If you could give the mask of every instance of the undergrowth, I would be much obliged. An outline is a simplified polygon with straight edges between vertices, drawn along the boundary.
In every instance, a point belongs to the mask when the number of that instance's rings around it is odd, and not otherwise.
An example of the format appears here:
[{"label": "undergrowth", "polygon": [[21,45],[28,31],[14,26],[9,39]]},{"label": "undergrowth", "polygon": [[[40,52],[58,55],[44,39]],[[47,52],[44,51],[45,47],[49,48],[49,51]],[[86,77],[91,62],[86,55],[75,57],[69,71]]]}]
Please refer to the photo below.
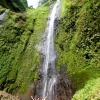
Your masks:
[{"label": "undergrowth", "polygon": [[11,93],[15,93],[17,92],[24,93],[32,81],[35,84],[37,77],[37,71],[40,61],[40,56],[38,51],[37,50],[36,46],[41,40],[41,38],[44,32],[48,15],[49,11],[48,7],[43,6],[36,9],[26,9],[28,10],[24,13],[16,13],[9,10],[2,24],[4,25],[0,28],[0,90],[4,90]]},{"label": "undergrowth", "polygon": [[[58,51],[59,57],[58,55],[58,60],[57,67],[59,71],[61,66],[66,66],[69,74],[72,80],[72,84],[74,85],[76,92],[74,96],[73,95],[73,100],[99,100],[100,97],[99,96],[95,97],[94,96],[100,89],[100,81],[99,76],[100,78],[100,27],[99,29],[100,25],[100,15],[100,1],[96,0],[62,0],[61,14],[61,18],[57,33],[57,34],[55,37],[55,41],[56,47]],[[94,83],[97,82],[96,84]],[[89,89],[90,87],[90,91]]]}]

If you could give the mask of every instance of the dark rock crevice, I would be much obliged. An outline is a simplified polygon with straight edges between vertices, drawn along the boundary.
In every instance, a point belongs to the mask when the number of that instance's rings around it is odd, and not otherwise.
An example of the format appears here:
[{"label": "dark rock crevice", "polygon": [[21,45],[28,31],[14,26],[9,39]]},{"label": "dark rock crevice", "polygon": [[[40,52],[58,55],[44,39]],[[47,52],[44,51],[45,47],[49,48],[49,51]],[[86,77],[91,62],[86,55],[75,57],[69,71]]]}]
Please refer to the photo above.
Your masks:
[{"label": "dark rock crevice", "polygon": [[75,91],[71,82],[71,80],[69,76],[67,70],[66,72],[66,67],[61,67],[61,69],[58,74],[57,77],[57,81],[55,85],[55,99],[53,100],[71,100],[73,95]]}]

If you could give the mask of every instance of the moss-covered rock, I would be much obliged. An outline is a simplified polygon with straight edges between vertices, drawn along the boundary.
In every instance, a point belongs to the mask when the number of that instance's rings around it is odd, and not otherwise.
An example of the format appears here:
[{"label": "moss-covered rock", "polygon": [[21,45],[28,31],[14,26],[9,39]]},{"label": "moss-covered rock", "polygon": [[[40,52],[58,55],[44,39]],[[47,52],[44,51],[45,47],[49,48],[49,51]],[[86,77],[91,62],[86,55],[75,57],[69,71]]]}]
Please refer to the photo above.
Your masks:
[{"label": "moss-covered rock", "polygon": [[9,10],[2,24],[2,26],[0,29],[0,90],[4,90],[8,92],[13,93],[19,92],[24,93],[32,81],[35,85],[37,78],[37,71],[40,61],[40,57],[39,53],[36,48],[36,45],[40,42],[45,29],[47,19],[49,11],[48,7],[43,6],[36,9],[27,9],[27,12],[25,13],[16,13]]},{"label": "moss-covered rock", "polygon": [[[58,64],[57,66],[59,70],[61,65],[68,66],[68,71],[72,79],[72,81],[76,89],[76,91],[83,89],[82,90],[86,91],[87,88],[83,86],[91,84],[89,83],[90,81],[92,78],[97,79],[100,77],[100,37],[100,28],[99,30],[100,24],[100,15],[100,1],[96,0],[69,0],[62,0],[62,5],[65,1],[66,2],[61,8],[61,17],[60,23],[57,34],[55,38],[55,42],[59,55],[58,60]],[[74,96],[75,100],[85,100],[85,97],[76,99]],[[79,92],[75,92],[77,93],[75,95],[81,95],[83,94]],[[88,94],[88,98],[92,95],[90,94]],[[93,89],[95,87],[94,85]],[[91,100],[90,99],[86,99],[89,100]],[[85,92],[84,93],[85,95]]]}]

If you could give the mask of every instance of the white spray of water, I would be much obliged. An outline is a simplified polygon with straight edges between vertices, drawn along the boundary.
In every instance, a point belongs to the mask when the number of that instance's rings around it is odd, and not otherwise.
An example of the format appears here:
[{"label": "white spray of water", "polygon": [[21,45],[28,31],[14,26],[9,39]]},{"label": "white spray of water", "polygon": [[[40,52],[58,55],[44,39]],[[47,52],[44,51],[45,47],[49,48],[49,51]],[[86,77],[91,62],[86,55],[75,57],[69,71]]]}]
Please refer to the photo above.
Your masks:
[{"label": "white spray of water", "polygon": [[[48,92],[48,95],[49,93],[48,98],[50,100],[52,100],[52,98],[51,98],[53,94],[54,90],[53,88],[55,83],[57,79],[56,78],[56,71],[55,67],[56,55],[56,51],[55,51],[53,38],[54,32],[54,25],[55,19],[59,18],[59,14],[60,0],[57,0],[56,4],[55,4],[49,17],[49,21],[47,22],[46,35],[47,35],[43,48],[43,52],[44,50],[43,54],[45,55],[45,59],[42,66],[43,66],[43,71],[44,75],[43,79],[43,83],[42,96],[46,96]],[[48,78],[48,70],[50,69],[53,71],[51,72],[52,74],[50,78]]]}]

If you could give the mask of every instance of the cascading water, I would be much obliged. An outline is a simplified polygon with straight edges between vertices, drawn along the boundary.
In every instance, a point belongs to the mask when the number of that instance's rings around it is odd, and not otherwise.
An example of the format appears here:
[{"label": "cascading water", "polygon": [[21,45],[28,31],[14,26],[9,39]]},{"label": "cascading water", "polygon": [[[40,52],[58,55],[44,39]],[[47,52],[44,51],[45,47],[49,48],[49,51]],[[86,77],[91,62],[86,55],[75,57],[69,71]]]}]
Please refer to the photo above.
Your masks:
[{"label": "cascading water", "polygon": [[60,0],[57,0],[56,4],[55,4],[49,17],[49,19],[47,23],[47,27],[45,33],[46,36],[44,41],[43,43],[42,52],[43,60],[41,65],[40,72],[42,75],[41,74],[42,78],[40,82],[39,82],[41,85],[39,89],[38,88],[39,93],[42,97],[46,97],[44,96],[48,95],[47,98],[47,100],[55,100],[53,99],[54,91],[54,85],[57,79],[56,78],[56,71],[55,67],[56,61],[56,55],[57,57],[56,53],[57,54],[55,50],[53,38],[54,32],[54,28],[55,20],[59,18],[59,12],[60,4]]},{"label": "cascading water", "polygon": [[7,10],[2,14],[0,16],[0,27],[2,27],[2,21],[4,18],[7,12]]}]

